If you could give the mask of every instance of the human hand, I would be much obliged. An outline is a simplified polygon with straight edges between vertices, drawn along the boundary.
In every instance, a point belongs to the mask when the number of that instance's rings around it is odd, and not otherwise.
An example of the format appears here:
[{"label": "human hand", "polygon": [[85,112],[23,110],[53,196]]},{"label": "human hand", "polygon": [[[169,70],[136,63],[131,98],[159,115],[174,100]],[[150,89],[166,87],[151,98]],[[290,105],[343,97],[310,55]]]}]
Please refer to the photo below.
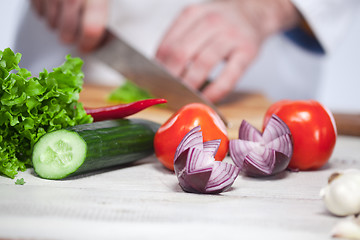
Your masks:
[{"label": "human hand", "polygon": [[86,52],[93,50],[99,45],[105,34],[105,30],[108,14],[108,0],[32,0],[32,4],[37,13],[41,16],[45,18],[50,27],[58,30],[60,39],[65,43],[70,44],[76,44],[81,51]]},{"label": "human hand", "polygon": [[289,0],[220,0],[190,6],[185,9],[174,22],[160,44],[155,57],[176,76],[182,78],[185,83],[196,89],[202,87],[211,72],[218,63],[224,61],[225,65],[218,77],[203,90],[203,95],[211,101],[215,102],[219,100],[232,90],[238,80],[256,57],[263,42],[269,35],[295,26],[299,20],[299,14]]}]

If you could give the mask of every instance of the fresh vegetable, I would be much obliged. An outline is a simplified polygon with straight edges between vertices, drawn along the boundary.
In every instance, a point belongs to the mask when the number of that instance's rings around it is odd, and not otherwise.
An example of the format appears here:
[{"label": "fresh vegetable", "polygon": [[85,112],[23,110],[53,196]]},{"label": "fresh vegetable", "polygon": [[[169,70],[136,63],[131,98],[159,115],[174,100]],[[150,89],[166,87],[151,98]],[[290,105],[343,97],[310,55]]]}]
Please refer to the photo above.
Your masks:
[{"label": "fresh vegetable", "polygon": [[15,54],[8,48],[0,52],[0,173],[12,178],[17,174],[18,170],[24,171],[27,166],[31,166],[31,155],[34,144],[41,136],[48,132],[59,129],[80,124],[88,123],[92,121],[91,116],[87,115],[81,103],[78,103],[79,93],[81,91],[83,82],[83,74],[81,70],[82,60],[78,58],[72,58],[68,55],[65,62],[62,66],[53,69],[53,72],[44,71],[39,73],[39,77],[32,77],[30,72],[18,66],[21,58],[21,54]]},{"label": "fresh vegetable", "polygon": [[267,112],[264,121],[264,126],[267,124],[272,114],[275,114],[283,120],[288,126],[293,136],[294,152],[289,164],[289,168],[295,170],[312,170],[319,169],[327,163],[333,151],[336,142],[337,132],[335,122],[332,113],[318,102],[313,100],[302,101],[298,100],[295,101],[283,100],[272,105]]},{"label": "fresh vegetable", "polygon": [[329,178],[328,185],[320,190],[320,194],[328,210],[333,214],[337,216],[343,216],[359,214],[360,212],[360,171],[356,169],[350,169],[345,171],[337,173],[332,174]]},{"label": "fresh vegetable", "polygon": [[94,171],[135,161],[143,158],[153,153],[153,141],[154,135],[159,126],[158,124],[150,121],[138,119],[119,119],[99,122],[71,127],[71,128],[54,131],[46,134],[35,144],[32,159],[35,171],[40,177],[48,179],[62,179],[66,177]]},{"label": "fresh vegetable", "polygon": [[155,98],[145,90],[139,87],[132,82],[128,80],[126,80],[124,84],[123,84],[112,92],[110,94],[108,98],[109,101],[119,102],[124,104],[146,99]]},{"label": "fresh vegetable", "polygon": [[293,145],[290,131],[288,127],[280,118],[273,114],[266,126],[264,131],[262,133],[243,119],[239,129],[239,139],[230,140],[229,147],[230,155],[236,166],[240,168],[242,173],[246,175],[255,177],[264,176],[268,176],[276,174],[285,170],[288,165],[293,152]]},{"label": "fresh vegetable", "polygon": [[219,161],[215,161],[214,157],[220,145],[221,140],[220,139],[203,142],[203,138],[200,126],[197,126],[186,134],[177,148],[174,160],[174,169],[180,185],[183,190],[187,192],[200,193],[211,193],[213,194],[222,192],[229,189],[239,174],[240,169],[231,164]]},{"label": "fresh vegetable", "polygon": [[343,239],[360,240],[360,215],[356,215],[354,216],[350,216],[343,219],[333,227],[331,234],[332,237],[338,239]]},{"label": "fresh vegetable", "polygon": [[222,161],[225,157],[228,151],[228,137],[225,125],[217,113],[211,108],[206,105],[199,103],[192,103],[184,106],[175,113],[160,127],[155,136],[154,141],[154,147],[157,158],[165,167],[171,170],[174,170],[174,157],[177,147],[183,138],[190,130],[199,125],[200,125],[203,130],[203,135],[204,141],[207,141],[216,139],[220,139],[221,141],[220,145],[215,157],[215,160]]},{"label": "fresh vegetable", "polygon": [[22,177],[21,179],[17,179],[15,183],[17,185],[24,185],[25,183],[24,179]]},{"label": "fresh vegetable", "polygon": [[85,109],[87,113],[88,114],[89,114],[93,117],[94,121],[99,121],[115,119],[123,118],[134,114],[151,106],[158,104],[166,103],[167,101],[164,99],[145,99],[147,100],[142,100],[126,104],[123,104],[105,107],[95,108],[87,108]]}]

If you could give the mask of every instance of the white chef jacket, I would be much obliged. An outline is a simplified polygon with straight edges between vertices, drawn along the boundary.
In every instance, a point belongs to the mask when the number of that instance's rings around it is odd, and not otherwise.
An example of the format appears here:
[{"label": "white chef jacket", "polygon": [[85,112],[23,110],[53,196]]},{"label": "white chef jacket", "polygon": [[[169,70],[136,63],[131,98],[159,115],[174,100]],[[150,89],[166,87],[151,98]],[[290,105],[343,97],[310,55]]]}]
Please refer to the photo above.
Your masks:
[{"label": "white chef jacket", "polygon": [[[360,1],[356,0],[292,0],[306,20],[315,34],[317,39],[325,54],[320,54],[302,47],[284,34],[275,35],[269,38],[263,46],[258,57],[253,64],[239,80],[236,89],[243,91],[254,91],[263,93],[273,101],[286,98],[291,99],[321,99],[324,95],[321,91],[326,83],[322,82],[324,64],[327,55],[333,54],[350,30],[355,16],[360,13]],[[167,29],[183,8],[190,4],[202,2],[202,0],[113,0],[111,3],[108,27],[150,58],[154,57],[157,47]],[[50,31],[44,21],[40,20],[33,11],[26,9],[23,20],[19,27],[15,50],[24,54],[20,65],[29,69],[35,74],[44,68],[50,69],[59,65],[64,61],[64,57],[69,53],[84,58],[85,81],[100,83],[106,85],[120,85],[123,77],[92,57],[91,54],[83,55],[77,52],[75,46],[67,46],[61,45],[55,32]],[[346,101],[340,106],[346,106]],[[221,69],[221,65],[216,69]]]}]

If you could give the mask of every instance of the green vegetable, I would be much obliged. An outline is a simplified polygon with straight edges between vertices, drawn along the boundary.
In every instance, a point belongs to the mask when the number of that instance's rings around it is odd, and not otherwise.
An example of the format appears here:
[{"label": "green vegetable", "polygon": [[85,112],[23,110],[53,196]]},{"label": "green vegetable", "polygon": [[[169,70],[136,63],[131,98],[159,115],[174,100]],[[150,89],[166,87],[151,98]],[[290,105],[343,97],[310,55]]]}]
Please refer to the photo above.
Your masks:
[{"label": "green vegetable", "polygon": [[45,70],[39,74],[39,77],[32,77],[29,71],[18,66],[21,58],[21,53],[14,54],[12,50],[8,48],[0,52],[0,173],[12,178],[14,178],[19,170],[24,171],[27,166],[32,166],[31,159],[32,150],[34,145],[39,138],[46,133],[55,130],[71,126],[92,122],[91,116],[87,115],[82,105],[78,101],[83,82],[83,74],[81,70],[82,60],[78,58],[72,58],[68,55],[64,64],[58,68],[54,68],[52,73]]},{"label": "green vegetable", "polygon": [[153,96],[151,95],[145,90],[139,87],[130,81],[127,80],[124,84],[119,87],[112,92],[110,94],[108,98],[109,101],[119,102],[122,103],[129,103],[141,100],[153,98]]},{"label": "green vegetable", "polygon": [[21,179],[17,179],[15,183],[17,185],[24,185],[25,183],[24,179],[22,177]]},{"label": "green vegetable", "polygon": [[159,127],[158,124],[150,121],[138,119],[121,119],[115,120],[104,121],[88,124],[80,125],[66,129],[54,131],[46,134],[35,144],[32,159],[35,171],[40,177],[48,179],[62,179],[66,177],[103,169],[105,168],[136,161],[153,153],[153,140],[155,133]]}]

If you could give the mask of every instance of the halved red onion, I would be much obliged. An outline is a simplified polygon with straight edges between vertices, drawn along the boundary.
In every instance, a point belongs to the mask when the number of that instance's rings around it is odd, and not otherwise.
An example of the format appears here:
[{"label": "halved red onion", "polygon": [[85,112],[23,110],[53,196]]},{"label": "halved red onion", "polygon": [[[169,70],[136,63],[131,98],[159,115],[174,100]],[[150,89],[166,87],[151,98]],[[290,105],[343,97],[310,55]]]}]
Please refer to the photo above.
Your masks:
[{"label": "halved red onion", "polygon": [[242,173],[249,176],[257,177],[274,175],[286,169],[290,161],[293,151],[292,135],[287,125],[276,115],[272,115],[272,116],[263,133],[262,133],[243,119],[239,129],[239,139],[230,140],[229,145],[229,149],[230,155],[236,166],[240,168]]},{"label": "halved red onion", "polygon": [[198,126],[187,133],[177,148],[174,159],[174,167],[175,173],[179,181],[179,184],[184,191],[196,193],[210,193],[214,194],[222,192],[229,189],[239,174],[240,169],[232,164],[219,161],[215,161],[215,156],[221,141],[220,139],[208,141],[203,143],[203,138],[200,125]]}]

